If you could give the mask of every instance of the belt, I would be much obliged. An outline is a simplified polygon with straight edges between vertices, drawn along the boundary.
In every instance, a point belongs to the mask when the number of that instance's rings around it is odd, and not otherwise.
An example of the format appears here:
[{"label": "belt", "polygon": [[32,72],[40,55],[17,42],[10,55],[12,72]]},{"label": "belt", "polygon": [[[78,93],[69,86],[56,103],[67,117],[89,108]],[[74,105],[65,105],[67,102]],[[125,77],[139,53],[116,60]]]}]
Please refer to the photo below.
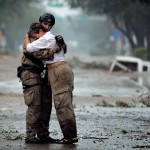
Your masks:
[{"label": "belt", "polygon": [[60,62],[56,62],[51,64],[47,64],[47,68],[50,69],[57,68],[58,66],[66,64],[66,62],[62,61],[58,61]]}]

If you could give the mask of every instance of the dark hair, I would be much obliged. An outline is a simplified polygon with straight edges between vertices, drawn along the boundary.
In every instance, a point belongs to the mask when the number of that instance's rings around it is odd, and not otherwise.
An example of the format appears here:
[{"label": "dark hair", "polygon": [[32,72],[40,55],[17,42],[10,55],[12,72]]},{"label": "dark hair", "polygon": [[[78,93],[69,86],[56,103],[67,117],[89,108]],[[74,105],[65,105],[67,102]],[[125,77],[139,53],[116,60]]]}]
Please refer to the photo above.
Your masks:
[{"label": "dark hair", "polygon": [[42,23],[36,22],[35,22],[31,24],[28,32],[29,37],[32,37],[32,34],[35,33],[39,33],[40,30],[43,30],[43,32],[46,32],[46,30],[43,25],[40,24]]}]

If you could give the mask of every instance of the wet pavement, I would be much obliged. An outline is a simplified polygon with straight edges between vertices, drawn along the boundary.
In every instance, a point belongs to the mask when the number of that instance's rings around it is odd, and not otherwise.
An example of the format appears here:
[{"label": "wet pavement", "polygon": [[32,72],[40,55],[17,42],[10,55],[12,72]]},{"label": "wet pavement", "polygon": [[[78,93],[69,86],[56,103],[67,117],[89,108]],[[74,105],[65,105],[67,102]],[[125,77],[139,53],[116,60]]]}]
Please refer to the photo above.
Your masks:
[{"label": "wet pavement", "polygon": [[[99,69],[85,69],[77,67],[78,68],[73,68],[75,78],[74,79],[75,87],[74,91],[74,95],[79,96],[93,96],[97,95],[106,96],[135,96],[140,95],[149,91],[147,87],[131,79],[131,77],[123,74],[118,75],[114,74],[111,73],[107,71],[103,71]],[[18,94],[22,94],[22,87],[21,83],[17,77],[17,68],[20,64],[20,56],[15,57],[5,56],[4,58],[0,60],[0,93],[8,94],[13,93]],[[82,60],[85,61],[89,60],[90,55],[85,55],[82,59],[81,55]],[[100,59],[94,57],[94,58],[89,61],[93,61],[93,62],[97,61]]]},{"label": "wet pavement", "polygon": [[[99,149],[106,150],[108,149],[113,150],[128,150],[136,148],[145,147],[145,148],[150,146],[149,142],[150,138],[150,120],[149,122],[150,116],[150,108],[111,108],[96,106],[96,102],[87,102],[86,99],[82,99],[82,105],[80,102],[80,97],[75,97],[74,100],[75,110],[77,122],[79,143],[75,144],[68,145],[50,144],[25,144],[23,139],[25,132],[25,115],[26,107],[24,104],[23,98],[18,96],[1,96],[0,99],[0,144],[0,150],[20,150],[24,149],[31,150],[46,150],[50,149],[55,150],[64,150],[68,149],[75,150],[101,150]],[[62,138],[62,136],[55,112],[54,107],[53,108],[50,124],[50,133],[51,137],[56,138]]]},{"label": "wet pavement", "polygon": [[[128,77],[124,76],[120,76],[120,77],[113,75],[107,72],[102,72],[98,70],[92,70],[74,69],[75,79],[74,81],[75,83],[74,95],[79,96],[93,96],[97,95],[106,96],[135,96],[140,95],[143,93],[147,93],[149,90],[145,87],[132,80]],[[10,78],[6,80],[0,81],[0,93],[1,93],[10,94],[8,93],[22,94],[22,87],[21,83],[17,77],[13,77],[15,78]]]},{"label": "wet pavement", "polygon": [[[0,150],[25,150],[23,149],[32,150],[65,150],[69,149],[74,150],[121,150],[144,149],[150,148],[150,109],[145,107],[133,107],[129,108],[113,107],[102,107],[98,105],[102,100],[106,100],[106,96],[110,103],[117,99],[121,101],[124,97],[127,102],[132,101],[132,97],[134,97],[135,101],[137,96],[149,91],[146,87],[139,84],[126,76],[116,76],[111,74],[107,72],[103,72],[97,69],[93,70],[79,69],[74,69],[75,77],[74,106],[77,122],[79,142],[75,144],[68,145],[50,144],[37,144],[39,145],[25,144],[24,142],[25,128],[25,117],[26,107],[24,103],[22,92],[21,84],[16,76],[16,68],[19,64],[19,58],[12,58],[6,57],[0,60]],[[51,137],[62,139],[62,134],[59,126],[54,107],[53,107],[49,130]]]}]

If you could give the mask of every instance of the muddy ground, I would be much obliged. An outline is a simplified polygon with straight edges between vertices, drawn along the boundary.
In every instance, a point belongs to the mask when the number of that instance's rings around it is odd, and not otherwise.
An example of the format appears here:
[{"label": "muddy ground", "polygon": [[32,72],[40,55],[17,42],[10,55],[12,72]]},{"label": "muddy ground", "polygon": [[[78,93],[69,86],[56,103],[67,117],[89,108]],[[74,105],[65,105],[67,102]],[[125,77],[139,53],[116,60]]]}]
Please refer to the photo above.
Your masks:
[{"label": "muddy ground", "polygon": [[[150,113],[150,108],[136,108],[102,107],[95,105],[102,99],[100,98],[74,97],[74,102],[77,122],[79,142],[77,144],[69,145],[48,144],[34,145],[28,145],[24,143],[25,125],[25,115],[26,107],[23,100],[23,96],[2,95],[0,98],[0,143],[0,150],[20,150],[25,149],[32,150],[37,149],[42,150],[40,149],[64,150],[68,149],[77,150],[95,150],[116,149],[120,150],[124,149],[128,150],[138,148],[150,148],[150,123],[149,119]],[[56,117],[55,111],[53,108],[50,124],[50,133],[51,137],[58,138],[62,138],[62,134]]]},{"label": "muddy ground", "polygon": [[[69,149],[74,150],[108,150],[106,149],[115,150],[145,149],[150,149],[150,109],[142,105],[142,106],[138,104],[139,96],[129,97],[121,96],[123,97],[104,96],[100,95],[90,96],[85,96],[74,95],[74,105],[77,123],[79,142],[76,144],[69,145],[47,144],[30,145],[24,143],[25,127],[25,117],[26,107],[24,103],[23,96],[22,94],[12,93],[4,93],[0,91],[0,150],[39,150],[65,150]],[[0,58],[0,82],[12,78],[16,78],[16,67],[19,63],[18,57],[10,57],[6,56]],[[51,137],[56,138],[62,138],[62,134],[58,123],[54,107],[53,107],[49,130]],[[125,102],[133,107],[111,107],[101,107],[104,101],[110,104],[116,104],[116,101],[120,101]]]}]

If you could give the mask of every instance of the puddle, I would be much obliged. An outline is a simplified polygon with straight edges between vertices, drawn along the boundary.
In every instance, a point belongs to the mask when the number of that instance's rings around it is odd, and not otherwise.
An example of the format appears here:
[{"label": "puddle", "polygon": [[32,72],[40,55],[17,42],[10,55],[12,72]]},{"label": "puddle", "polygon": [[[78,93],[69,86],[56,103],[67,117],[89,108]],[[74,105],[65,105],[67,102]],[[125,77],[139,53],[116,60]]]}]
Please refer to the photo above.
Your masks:
[{"label": "puddle", "polygon": [[[147,93],[148,91],[148,89],[147,88],[142,86],[136,82],[132,80],[131,81],[128,77],[124,77],[101,75],[97,75],[99,74],[92,75],[89,73],[85,75],[79,75],[75,76],[75,82],[74,80],[75,86],[74,91],[74,95],[81,96],[92,96],[96,95],[109,96],[135,96],[140,95],[143,93]],[[21,81],[20,83],[18,79],[11,79],[9,80],[0,82],[0,93],[9,94],[9,93],[22,94],[22,86]]]},{"label": "puddle", "polygon": [[104,76],[106,77],[100,76],[95,76],[92,78],[79,77],[75,78],[75,87],[74,94],[76,95],[83,96],[81,95],[88,96],[95,95],[112,96],[133,96],[140,95],[143,93],[147,93],[148,91],[149,90],[145,87],[144,87],[133,81],[128,78],[124,77],[120,77]]},{"label": "puddle", "polygon": [[1,108],[0,110],[3,111],[8,110],[8,108]]},{"label": "puddle", "polygon": [[18,79],[11,79],[6,81],[1,81],[0,84],[0,93],[9,94],[9,93],[22,94],[22,86],[21,81],[20,83]]}]

